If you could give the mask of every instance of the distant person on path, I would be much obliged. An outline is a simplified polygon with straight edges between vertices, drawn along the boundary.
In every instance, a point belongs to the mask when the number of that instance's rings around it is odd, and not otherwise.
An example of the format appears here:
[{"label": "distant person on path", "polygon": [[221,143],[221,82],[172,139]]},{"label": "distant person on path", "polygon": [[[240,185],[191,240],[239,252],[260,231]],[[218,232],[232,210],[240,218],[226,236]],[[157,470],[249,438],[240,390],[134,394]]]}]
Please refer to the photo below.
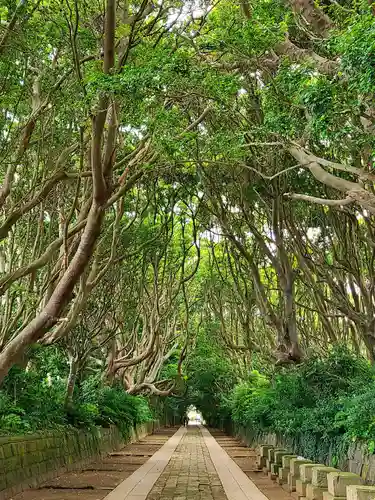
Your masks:
[{"label": "distant person on path", "polygon": [[186,428],[187,427],[189,420],[187,416],[188,415],[184,415],[183,420],[183,424]]}]

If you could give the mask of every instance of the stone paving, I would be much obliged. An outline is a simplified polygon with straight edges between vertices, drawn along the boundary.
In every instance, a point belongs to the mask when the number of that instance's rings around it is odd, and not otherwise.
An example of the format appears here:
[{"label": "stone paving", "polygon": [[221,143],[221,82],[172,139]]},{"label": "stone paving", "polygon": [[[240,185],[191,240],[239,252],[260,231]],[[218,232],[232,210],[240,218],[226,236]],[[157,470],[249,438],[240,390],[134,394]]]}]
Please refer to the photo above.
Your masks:
[{"label": "stone paving", "polygon": [[149,493],[146,500],[227,500],[223,487],[212,461],[208,450],[199,427],[190,426],[173,454],[169,463],[156,482],[150,493]]},{"label": "stone paving", "polygon": [[230,437],[219,431],[208,431],[205,427],[190,426],[187,428],[163,429],[139,442],[127,446],[121,450],[110,454],[106,458],[80,470],[59,476],[39,489],[25,491],[13,500],[198,500],[298,500],[294,494],[290,494],[255,468],[255,452],[241,443],[236,438]]}]

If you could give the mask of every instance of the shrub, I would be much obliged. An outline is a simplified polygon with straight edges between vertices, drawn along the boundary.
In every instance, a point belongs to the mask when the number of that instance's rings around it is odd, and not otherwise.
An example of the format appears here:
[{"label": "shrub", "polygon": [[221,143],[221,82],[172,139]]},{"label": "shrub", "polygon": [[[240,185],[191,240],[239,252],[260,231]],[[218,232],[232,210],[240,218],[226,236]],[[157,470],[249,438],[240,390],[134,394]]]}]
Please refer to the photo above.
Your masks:
[{"label": "shrub", "polygon": [[124,435],[128,435],[129,431],[135,424],[142,423],[152,420],[152,414],[148,402],[144,397],[128,395],[121,386],[108,387],[110,386],[102,386],[99,377],[91,377],[82,383],[80,398],[76,401],[79,408],[84,407],[86,416],[89,412],[95,424],[106,427],[110,425],[117,425],[120,430]]},{"label": "shrub", "polygon": [[353,354],[344,346],[338,346],[324,357],[314,356],[299,366],[283,369],[268,380],[256,373],[252,374],[248,381],[235,387],[229,399],[232,417],[237,424],[255,431],[273,432],[292,437],[299,442],[306,442],[305,435],[313,436],[311,442],[307,446],[316,448],[319,441],[334,442],[337,437],[348,443],[356,438],[375,439],[375,386],[373,370],[366,360]]},{"label": "shrub", "polygon": [[7,433],[34,431],[67,425],[68,421],[64,408],[65,387],[63,382],[55,381],[51,386],[46,378],[42,377],[37,373],[33,371],[25,371],[18,367],[13,367],[7,377],[0,393],[0,432]]},{"label": "shrub", "polygon": [[361,439],[375,439],[375,383],[371,382],[368,388],[363,393],[353,397],[349,397],[341,399],[341,410],[335,415],[335,426],[339,429],[344,430],[348,438],[352,440]]},{"label": "shrub", "polygon": [[103,387],[99,376],[92,376],[83,381],[77,389],[72,406],[65,408],[65,397],[66,383],[64,379],[55,378],[52,382],[48,380],[43,372],[37,371],[25,371],[18,367],[13,367],[6,379],[0,394],[0,434],[32,432],[59,427],[70,426],[87,428],[91,426],[100,425],[104,426],[117,425],[124,435],[128,435],[131,428],[136,424],[152,420],[152,415],[146,398],[128,395],[121,387]]}]

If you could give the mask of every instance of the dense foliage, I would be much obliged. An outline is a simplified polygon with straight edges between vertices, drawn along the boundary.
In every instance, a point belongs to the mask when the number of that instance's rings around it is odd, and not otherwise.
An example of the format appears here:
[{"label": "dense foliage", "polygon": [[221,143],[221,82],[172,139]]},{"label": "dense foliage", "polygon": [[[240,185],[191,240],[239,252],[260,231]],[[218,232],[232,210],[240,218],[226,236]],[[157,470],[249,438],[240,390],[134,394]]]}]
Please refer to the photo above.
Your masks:
[{"label": "dense foliage", "polygon": [[[375,432],[375,373],[373,367],[363,358],[357,356],[343,346],[338,346],[325,356],[314,356],[297,367],[277,369],[267,373],[263,369],[250,371],[246,378],[237,383],[230,379],[230,370],[227,371],[227,388],[216,391],[216,401],[220,398],[219,406],[209,406],[211,399],[203,397],[210,390],[193,377],[191,384],[194,389],[192,393],[192,400],[211,424],[225,427],[233,423],[231,430],[241,430],[254,440],[260,440],[268,433],[277,435],[294,446],[298,452],[316,460],[325,461],[329,460],[335,465],[339,454],[344,454],[352,441],[366,441],[370,452],[374,452]],[[218,371],[208,361],[206,379],[215,376]],[[205,358],[198,352],[194,354],[199,358],[194,363],[203,363]],[[197,385],[201,388],[199,393],[195,393]]]},{"label": "dense foliage", "polygon": [[202,412],[206,421],[211,425],[216,426],[220,426],[227,415],[224,403],[225,397],[233,387],[237,380],[237,376],[229,360],[224,358],[222,352],[211,342],[205,336],[201,335],[197,340],[197,344],[193,354],[188,361],[187,366],[187,373],[188,373],[186,401],[195,406]]},{"label": "dense foliage", "polygon": [[154,414],[147,400],[141,396],[133,396],[128,394],[117,384],[112,387],[105,386],[97,375],[87,376],[75,389],[72,405],[66,406],[66,392],[63,367],[61,360],[61,353],[55,351],[48,353],[48,359],[55,361],[54,374],[49,373],[46,352],[41,357],[39,352],[31,358],[36,364],[26,371],[17,367],[12,368],[5,380],[0,395],[0,433],[4,434],[13,433],[26,433],[60,429],[72,426],[86,429],[93,426],[107,427],[115,424],[124,436],[128,435],[132,428],[139,424],[153,420]]},{"label": "dense foliage", "polygon": [[235,387],[231,398],[232,414],[235,422],[241,425],[260,430],[292,435],[304,432],[319,433],[323,438],[337,434],[345,434],[349,439],[370,437],[373,410],[369,412],[366,420],[360,423],[367,429],[365,433],[358,428],[354,413],[349,417],[350,412],[363,410],[358,407],[356,411],[354,404],[366,394],[373,393],[375,385],[374,371],[365,360],[357,357],[345,350],[335,349],[324,358],[312,357],[298,368],[282,373],[275,374],[271,380],[255,372],[251,372],[250,379]]},{"label": "dense foliage", "polygon": [[[364,388],[361,379],[373,380],[368,363],[375,363],[375,283],[374,66],[374,3],[368,0],[133,0],[64,0],[0,0],[0,338],[1,428],[5,431],[38,429],[43,425],[107,425],[112,422],[124,429],[139,419],[150,418],[144,398],[151,402],[156,415],[175,423],[189,404],[199,405],[210,422],[224,422],[230,414],[238,424],[293,434],[315,421],[313,432],[320,436],[363,437],[372,430],[366,416],[356,418],[356,401],[371,414],[371,383]],[[351,383],[335,367],[335,355],[353,375]],[[333,349],[344,344],[350,356]]]}]

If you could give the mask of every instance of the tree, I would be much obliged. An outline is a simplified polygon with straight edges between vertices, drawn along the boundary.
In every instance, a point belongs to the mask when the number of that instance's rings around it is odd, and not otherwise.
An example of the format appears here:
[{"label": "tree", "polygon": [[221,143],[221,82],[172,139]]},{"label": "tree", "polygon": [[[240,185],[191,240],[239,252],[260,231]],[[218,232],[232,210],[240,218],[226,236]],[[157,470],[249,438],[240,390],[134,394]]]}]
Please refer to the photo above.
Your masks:
[{"label": "tree", "polygon": [[[225,352],[236,378],[245,378],[255,362],[283,365],[297,365],[314,353],[328,353],[334,343],[345,341],[355,353],[375,359],[373,262],[374,258],[373,87],[373,8],[367,1],[313,2],[309,0],[183,2],[177,0],[92,3],[67,0],[61,6],[50,2],[8,2],[0,11],[0,76],[2,92],[0,174],[0,284],[1,308],[0,382],[15,364],[26,366],[33,345],[60,345],[69,361],[70,374],[64,374],[67,406],[73,406],[78,385],[92,372],[108,387],[121,386],[127,393],[164,396],[179,393],[187,369],[201,373],[188,356],[206,346],[214,363]],[[173,376],[162,376],[169,364],[177,365]],[[226,364],[216,376],[224,380],[230,368]]]}]

